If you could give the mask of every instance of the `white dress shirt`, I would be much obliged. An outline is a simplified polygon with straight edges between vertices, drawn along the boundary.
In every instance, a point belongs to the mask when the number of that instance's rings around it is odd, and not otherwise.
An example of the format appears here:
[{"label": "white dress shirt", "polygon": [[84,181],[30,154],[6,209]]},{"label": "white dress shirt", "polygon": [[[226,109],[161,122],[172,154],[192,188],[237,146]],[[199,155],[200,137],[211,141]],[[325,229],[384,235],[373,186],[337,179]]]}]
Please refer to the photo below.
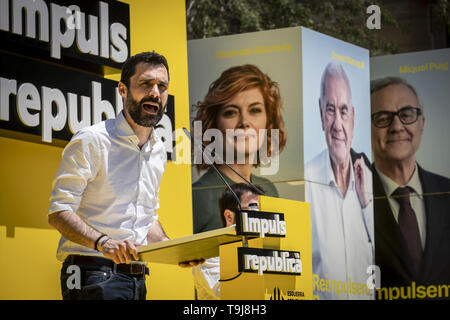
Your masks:
[{"label": "white dress shirt", "polygon": [[[320,299],[374,299],[373,291],[364,286],[368,279],[367,268],[374,263],[373,201],[365,208],[361,208],[356,191],[354,174],[352,165],[348,189],[344,198],[337,185],[331,165],[328,149],[326,149],[305,165],[306,193],[306,201],[311,204],[312,252],[313,273],[323,279],[328,286],[321,286],[322,290],[313,291]],[[366,186],[372,200],[372,174],[365,165]]]},{"label": "white dress shirt", "polygon": [[410,194],[410,200],[411,206],[415,213],[419,229],[419,232],[421,240],[422,249],[426,248],[425,247],[426,231],[426,225],[425,208],[423,196],[422,185],[421,185],[417,167],[416,164],[414,172],[412,176],[406,185],[401,186],[396,183],[391,179],[382,173],[377,169],[377,172],[379,176],[386,194],[389,195],[388,200],[394,217],[398,224],[398,218],[400,205],[395,199],[391,197],[394,191],[399,187],[403,187],[408,186],[413,190]]},{"label": "white dress shirt", "polygon": [[198,300],[215,300],[220,299],[220,285],[219,281],[220,277],[220,257],[214,257],[206,260],[203,264],[196,266],[192,268],[192,272],[194,279],[194,285],[197,291],[197,296]]},{"label": "white dress shirt", "polygon": [[[74,135],[63,151],[62,160],[53,182],[48,215],[65,209],[74,212],[83,220],[94,228],[116,240],[129,240],[145,245],[147,241],[147,233],[153,222],[158,219],[157,210],[159,206],[158,195],[161,180],[166,164],[166,151],[162,142],[157,136],[154,129],[152,136],[140,150],[138,146],[139,140],[121,112],[116,118],[107,120],[82,129]],[[62,236],[57,251],[57,258],[62,261],[70,254],[77,254],[103,256],[100,252],[70,241]]]}]

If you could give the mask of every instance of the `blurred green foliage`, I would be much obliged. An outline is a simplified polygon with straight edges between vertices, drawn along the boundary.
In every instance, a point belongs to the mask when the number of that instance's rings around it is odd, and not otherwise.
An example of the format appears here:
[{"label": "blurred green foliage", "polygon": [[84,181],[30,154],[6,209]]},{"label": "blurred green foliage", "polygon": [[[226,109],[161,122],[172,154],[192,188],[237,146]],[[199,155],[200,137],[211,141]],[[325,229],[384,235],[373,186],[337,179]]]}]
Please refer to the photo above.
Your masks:
[{"label": "blurred green foliage", "polygon": [[[379,6],[381,10],[381,25],[400,29],[398,22],[389,10],[384,6],[382,1],[364,0],[186,0],[186,11],[188,39],[195,39],[250,32],[297,26],[302,26],[360,46],[369,49],[373,56],[382,54],[397,53],[397,47],[395,43],[383,38],[378,30],[371,30],[366,27],[366,22],[370,15],[366,11],[369,6],[374,4]],[[448,0],[437,0],[437,7],[441,18],[447,21],[447,27],[450,27],[448,20],[449,5]]]}]

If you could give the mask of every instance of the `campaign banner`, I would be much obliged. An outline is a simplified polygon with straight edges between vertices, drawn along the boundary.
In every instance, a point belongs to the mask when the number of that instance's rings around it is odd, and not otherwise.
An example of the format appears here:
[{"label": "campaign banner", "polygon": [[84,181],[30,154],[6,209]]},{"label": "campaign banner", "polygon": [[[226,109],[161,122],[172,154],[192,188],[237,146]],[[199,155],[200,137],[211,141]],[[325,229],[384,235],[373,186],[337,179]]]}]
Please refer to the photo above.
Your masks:
[{"label": "campaign banner", "polygon": [[[37,60],[18,56],[6,53],[0,53],[0,135],[41,143],[49,143],[59,145],[63,145],[71,139],[72,135],[82,128],[116,116],[123,108],[122,99],[118,91],[117,82],[85,72],[67,68]],[[166,111],[162,119],[156,128],[157,134],[163,138],[169,160],[173,160],[174,156],[173,149],[175,143],[172,135],[174,126],[174,95],[169,95]]]},{"label": "campaign banner", "polygon": [[0,111],[0,128],[17,132],[40,136],[41,142],[52,143],[56,139],[67,141],[78,131],[83,127],[99,122],[106,118],[112,118],[123,109],[122,100],[117,88],[117,82],[92,74],[10,54],[0,53],[1,60],[0,65],[0,94],[1,98]]},{"label": "campaign banner", "polygon": [[[192,167],[194,232],[202,232],[222,227],[221,197],[226,187],[215,171],[209,168],[208,163],[213,162],[230,185],[242,180],[223,163],[230,165],[266,191],[267,196],[310,202],[311,206],[311,230],[314,294],[317,299],[374,299],[372,281],[374,262],[373,210],[370,124],[369,51],[356,46],[302,27],[276,30],[188,41],[188,52],[191,117],[191,133],[206,146],[204,153],[210,161],[203,161],[202,149],[195,146]],[[268,142],[278,141],[278,152],[273,152]],[[239,162],[241,153],[245,162]],[[248,161],[257,159],[250,166]]]},{"label": "campaign banner", "polygon": [[[242,179],[223,163],[230,165],[248,180],[262,188],[267,196],[278,197],[295,200],[304,200],[303,181],[303,139],[301,107],[301,27],[275,30],[188,41],[188,58],[191,131],[195,138],[212,149],[206,152],[230,185]],[[225,188],[224,183],[209,166],[205,156],[194,147],[194,156],[192,160],[193,208],[194,233],[206,231],[222,227],[219,211],[218,200]]]},{"label": "campaign banner", "polygon": [[302,87],[303,123],[305,175],[305,200],[311,204],[311,215],[312,251],[314,295],[319,299],[373,299],[373,291],[365,285],[371,274],[366,271],[374,264],[373,207],[371,161],[369,69],[369,51],[365,49],[302,27]]},{"label": "campaign banner", "polygon": [[122,64],[129,57],[130,47],[130,27],[129,4],[111,0],[91,1],[50,0],[32,1],[0,1],[0,41],[3,47],[9,51],[13,51],[56,63],[60,63],[100,74],[120,72]]},{"label": "campaign banner", "polygon": [[294,275],[301,275],[302,271],[302,262],[300,258],[300,252],[253,248],[248,248],[243,247],[237,248],[238,252],[238,271],[243,272],[258,273],[258,275],[269,274]]},{"label": "campaign banner", "polygon": [[[418,164],[423,163],[424,168],[443,176],[450,177],[450,167],[447,160],[450,159],[450,141],[443,133],[447,132],[448,124],[450,120],[450,113],[448,109],[450,74],[449,68],[450,54],[450,49],[442,49],[440,50],[434,50],[402,54],[374,57],[370,58],[371,70],[371,80],[381,79],[389,76],[398,77],[405,80],[414,87],[418,95],[421,104],[426,121],[420,145],[415,154]],[[435,156],[438,150],[440,156]]]},{"label": "campaign banner", "polygon": [[450,49],[443,49],[375,57],[371,58],[371,85],[372,139],[374,170],[373,180],[375,225],[375,263],[379,271],[379,286],[376,299],[385,300],[410,299],[449,299],[450,279],[450,237],[449,232],[450,218],[448,211],[450,204],[450,142],[447,136],[450,113],[448,108],[450,75],[448,68],[450,57]]},{"label": "campaign banner", "polygon": [[240,210],[236,212],[236,233],[239,235],[254,236],[258,236],[262,238],[267,237],[285,237],[286,233],[286,225],[283,213],[270,212],[246,210]]}]

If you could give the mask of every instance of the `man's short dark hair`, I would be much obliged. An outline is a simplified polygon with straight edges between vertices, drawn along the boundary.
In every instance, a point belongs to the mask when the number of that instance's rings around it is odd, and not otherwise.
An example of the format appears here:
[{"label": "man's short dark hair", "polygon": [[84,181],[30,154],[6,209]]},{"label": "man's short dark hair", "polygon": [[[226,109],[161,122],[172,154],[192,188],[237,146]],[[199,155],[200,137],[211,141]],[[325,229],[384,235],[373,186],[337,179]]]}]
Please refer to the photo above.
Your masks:
[{"label": "man's short dark hair", "polygon": [[[235,211],[239,209],[239,205],[236,199],[230,190],[227,187],[222,194],[219,199],[219,203],[220,215],[222,222],[224,228],[226,225],[226,221],[224,215],[224,211],[227,209],[235,212]],[[240,200],[242,195],[248,192],[253,194],[260,195],[261,193],[257,191],[249,185],[245,183],[237,183],[232,185],[231,184],[231,188],[239,199]],[[258,188],[262,188],[259,185]]]},{"label": "man's short dark hair", "polygon": [[122,65],[121,79],[120,81],[125,84],[128,88],[130,83],[130,79],[135,73],[135,68],[138,63],[142,62],[149,63],[153,65],[163,65],[166,69],[168,74],[168,78],[170,81],[169,69],[167,61],[164,56],[159,54],[154,51],[150,52],[142,52],[128,58],[126,62]]}]

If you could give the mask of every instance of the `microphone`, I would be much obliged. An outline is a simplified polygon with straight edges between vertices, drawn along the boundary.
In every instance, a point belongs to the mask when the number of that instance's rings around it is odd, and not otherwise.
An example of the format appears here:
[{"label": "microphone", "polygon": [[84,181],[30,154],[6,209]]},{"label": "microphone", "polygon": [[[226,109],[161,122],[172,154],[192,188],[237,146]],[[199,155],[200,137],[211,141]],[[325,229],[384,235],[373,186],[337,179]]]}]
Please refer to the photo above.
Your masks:
[{"label": "microphone", "polygon": [[[201,141],[196,141],[191,135],[187,129],[183,127],[183,131],[190,140],[194,147],[198,147],[202,151],[202,155],[208,160],[207,164],[214,169],[221,179],[224,182],[228,189],[233,195],[237,202],[239,206],[239,212],[243,212],[241,202],[239,198],[228,183],[224,177],[214,164],[205,151],[206,147]],[[250,185],[254,191],[262,196],[266,193],[253,184],[241,175],[224,161],[221,161],[229,168]],[[243,247],[248,247],[248,236],[244,235],[242,240],[243,242]]]},{"label": "microphone", "polygon": [[[183,130],[187,137],[190,139],[194,146],[197,146],[202,151],[202,155],[211,163],[206,163],[209,165],[214,168],[221,178],[227,185],[231,191],[232,191],[228,184],[225,180],[223,176],[213,163],[213,162],[209,157],[205,151],[206,147],[201,141],[198,141],[193,138],[187,129],[183,127]],[[229,165],[219,157],[219,160],[223,163],[241,178],[257,193],[261,195],[265,195],[265,192],[261,189],[249,181],[245,178]],[[218,157],[217,154],[216,157]]]},{"label": "microphone", "polygon": [[203,156],[208,160],[207,164],[214,169],[224,183],[231,192],[237,201],[239,208],[240,211],[242,211],[241,202],[231,187],[227,182],[223,176],[213,163],[213,162],[209,157],[204,151],[204,149],[200,147],[192,137],[187,129],[183,127],[183,130],[186,135],[191,141],[194,145],[201,148]]}]

